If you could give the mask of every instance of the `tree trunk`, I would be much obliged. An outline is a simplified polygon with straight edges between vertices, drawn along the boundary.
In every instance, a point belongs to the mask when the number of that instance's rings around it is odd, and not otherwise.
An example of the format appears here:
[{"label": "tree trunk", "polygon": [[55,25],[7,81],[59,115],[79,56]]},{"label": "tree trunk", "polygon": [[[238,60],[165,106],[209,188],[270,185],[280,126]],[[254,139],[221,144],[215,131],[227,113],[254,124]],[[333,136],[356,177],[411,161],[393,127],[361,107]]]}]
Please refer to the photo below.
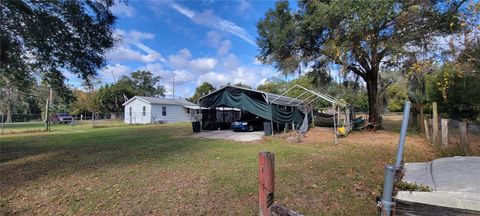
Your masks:
[{"label": "tree trunk", "polygon": [[426,129],[425,130],[425,125],[423,124],[424,120],[424,106],[423,104],[419,104],[419,116],[420,120],[419,118],[420,129],[420,133],[424,133]]},{"label": "tree trunk", "polygon": [[374,71],[367,73],[366,79],[368,99],[369,117],[369,123],[377,124],[380,128],[381,126],[381,121],[379,109],[378,98],[378,72],[372,72]]},{"label": "tree trunk", "polygon": [[117,113],[113,112],[112,112],[110,116],[110,119],[113,120],[117,119]]},{"label": "tree trunk", "polygon": [[5,123],[11,123],[12,121],[12,114],[11,110],[11,106],[10,102],[7,106],[7,112],[6,119]]}]

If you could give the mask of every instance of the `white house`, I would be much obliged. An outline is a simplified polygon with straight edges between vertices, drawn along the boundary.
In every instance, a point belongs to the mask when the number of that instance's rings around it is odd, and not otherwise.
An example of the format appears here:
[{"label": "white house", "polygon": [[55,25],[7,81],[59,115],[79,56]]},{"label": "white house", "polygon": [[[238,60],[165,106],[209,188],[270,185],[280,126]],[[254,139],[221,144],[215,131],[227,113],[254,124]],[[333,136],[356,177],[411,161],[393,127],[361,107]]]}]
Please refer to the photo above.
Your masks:
[{"label": "white house", "polygon": [[160,123],[183,122],[190,122],[192,116],[191,112],[196,112],[199,108],[199,106],[193,103],[187,101],[183,99],[170,99],[150,97],[136,96],[123,103],[124,109],[124,122],[131,124],[139,124]]}]

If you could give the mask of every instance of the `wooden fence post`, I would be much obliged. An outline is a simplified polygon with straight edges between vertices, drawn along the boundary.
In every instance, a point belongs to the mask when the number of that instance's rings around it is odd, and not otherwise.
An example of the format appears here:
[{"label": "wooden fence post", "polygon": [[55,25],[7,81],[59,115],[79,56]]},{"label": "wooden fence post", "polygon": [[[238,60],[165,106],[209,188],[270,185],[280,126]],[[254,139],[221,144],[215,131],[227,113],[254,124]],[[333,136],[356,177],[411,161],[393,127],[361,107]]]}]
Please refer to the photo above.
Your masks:
[{"label": "wooden fence post", "polygon": [[441,141],[442,145],[447,146],[448,146],[448,123],[449,119],[446,119],[442,118],[441,121]]},{"label": "wooden fence post", "polygon": [[470,154],[468,145],[467,128],[467,123],[465,119],[464,121],[460,122],[459,125],[460,144],[463,148],[467,156],[468,155]]},{"label": "wooden fence post", "polygon": [[274,167],[274,154],[269,152],[264,151],[259,153],[258,157],[259,163],[258,171],[259,175],[259,208],[260,216],[272,216],[272,211],[271,207],[273,206],[274,200],[274,180],[275,176]]},{"label": "wooden fence post", "polygon": [[424,121],[424,126],[426,138],[428,141],[431,141],[429,129],[428,123],[427,119],[422,120]]},{"label": "wooden fence post", "polygon": [[439,130],[438,120],[437,103],[435,102],[432,103],[433,120],[432,124],[433,128],[432,139],[432,143],[436,144],[438,140]]}]

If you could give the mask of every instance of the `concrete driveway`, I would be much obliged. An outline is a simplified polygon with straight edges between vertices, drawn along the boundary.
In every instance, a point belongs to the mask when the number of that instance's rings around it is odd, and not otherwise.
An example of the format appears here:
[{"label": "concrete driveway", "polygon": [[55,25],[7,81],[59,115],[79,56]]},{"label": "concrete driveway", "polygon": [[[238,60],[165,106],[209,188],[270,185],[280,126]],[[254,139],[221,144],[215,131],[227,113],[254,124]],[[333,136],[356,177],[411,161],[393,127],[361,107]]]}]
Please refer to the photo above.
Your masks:
[{"label": "concrete driveway", "polygon": [[203,131],[199,133],[194,133],[192,136],[196,138],[200,138],[219,139],[223,139],[237,141],[242,141],[244,142],[261,140],[264,135],[264,131],[244,132],[235,132],[231,130],[218,130],[214,131]]}]

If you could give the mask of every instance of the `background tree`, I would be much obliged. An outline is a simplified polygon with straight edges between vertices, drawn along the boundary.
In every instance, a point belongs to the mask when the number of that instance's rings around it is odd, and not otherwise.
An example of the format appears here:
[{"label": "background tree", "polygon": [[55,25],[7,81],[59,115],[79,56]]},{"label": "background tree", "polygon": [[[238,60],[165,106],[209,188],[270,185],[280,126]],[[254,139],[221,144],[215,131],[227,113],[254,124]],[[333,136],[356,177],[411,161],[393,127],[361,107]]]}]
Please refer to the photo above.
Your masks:
[{"label": "background tree", "polygon": [[64,83],[65,77],[61,71],[68,71],[88,82],[88,77],[96,75],[98,69],[105,65],[105,54],[108,49],[112,48],[114,44],[113,29],[115,18],[109,9],[114,4],[114,0],[86,1],[37,1],[21,0],[11,1],[7,0],[0,3],[0,50],[0,76],[18,90],[25,92],[33,85],[33,81],[38,77],[48,82],[60,94],[67,89]]},{"label": "background tree", "polygon": [[439,104],[439,111],[446,114],[451,118],[477,120],[480,115],[480,95],[478,92],[478,83],[480,83],[480,66],[479,62],[475,60],[480,54],[471,52],[474,50],[479,50],[480,39],[475,39],[468,43],[468,47],[466,47],[454,61],[446,63],[436,68],[431,78],[427,80],[427,90],[430,102],[436,100]]},{"label": "background tree", "polygon": [[97,91],[95,96],[96,100],[95,99],[95,104],[100,106],[101,111],[111,113],[111,119],[117,119],[117,113],[123,111],[123,104],[127,98],[124,97],[130,98],[136,95],[132,90],[131,86],[125,85],[125,83],[120,82],[116,84],[110,84],[112,85],[107,84],[103,86]]},{"label": "background tree", "polygon": [[240,82],[235,84],[232,86],[242,87],[243,88],[252,89],[252,87],[246,84]]},{"label": "background tree", "polygon": [[203,82],[202,84],[195,89],[195,92],[193,96],[187,99],[188,100],[194,103],[198,102],[198,101],[202,96],[206,95],[211,92],[215,91],[216,89],[214,86],[207,82]]},{"label": "background tree", "polygon": [[130,76],[122,76],[118,82],[119,85],[125,90],[133,90],[134,94],[138,96],[163,97],[164,97],[166,91],[164,86],[159,84],[161,77],[159,76],[155,76],[149,71],[138,71],[130,73]]},{"label": "background tree", "polygon": [[286,89],[287,83],[284,81],[280,79],[269,79],[271,80],[267,80],[265,83],[258,85],[256,89],[260,91],[263,91],[269,93],[277,94],[281,94],[286,91]]},{"label": "background tree", "polygon": [[379,72],[381,67],[397,67],[402,64],[403,56],[412,51],[418,53],[417,47],[425,47],[436,37],[450,34],[459,30],[461,26],[457,18],[461,12],[461,7],[466,0],[440,1],[424,1],[420,0],[406,1],[371,1],[367,0],[325,1],[310,1],[304,0],[299,2],[299,11],[291,11],[287,1],[278,1],[274,9],[268,11],[265,16],[257,25],[259,36],[257,43],[261,49],[258,58],[264,63],[271,64],[284,73],[293,73],[306,66],[313,68],[313,73],[324,77],[327,70],[333,65],[340,66],[342,72],[352,72],[362,78],[365,83],[368,95],[369,121],[377,124],[381,124],[378,99],[380,77]]},{"label": "background tree", "polygon": [[405,102],[407,98],[407,95],[406,86],[402,78],[402,80],[396,82],[391,85],[387,88],[388,102],[388,103],[387,107],[389,111],[394,112],[399,112],[403,111],[403,107]]}]

